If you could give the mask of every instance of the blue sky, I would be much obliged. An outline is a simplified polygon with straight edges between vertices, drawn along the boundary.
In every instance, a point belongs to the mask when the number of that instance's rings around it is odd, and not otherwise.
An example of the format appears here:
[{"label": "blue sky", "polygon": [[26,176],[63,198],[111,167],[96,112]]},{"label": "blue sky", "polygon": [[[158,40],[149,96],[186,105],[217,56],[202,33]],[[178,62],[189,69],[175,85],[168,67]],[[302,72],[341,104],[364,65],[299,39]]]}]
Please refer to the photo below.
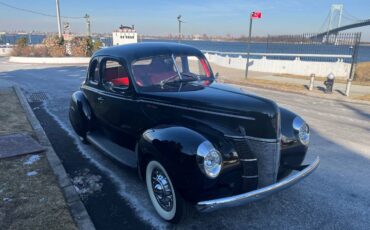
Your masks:
[{"label": "blue sky", "polygon": [[[226,0],[222,1],[216,0],[189,0],[185,1],[165,0],[107,0],[103,1],[93,0],[60,0],[61,10],[61,15],[70,16],[82,16],[86,13],[91,15],[93,32],[110,32],[122,24],[130,25],[134,24],[139,33],[143,34],[164,35],[177,32],[177,25],[176,16],[181,13],[186,24],[182,27],[185,34],[198,34],[224,35],[229,34],[237,36],[248,33],[248,13],[255,10],[263,11],[263,19],[254,22],[254,35],[281,34],[293,34],[311,32],[318,32],[329,12],[332,3],[343,4],[347,17],[355,17],[361,19],[370,18],[370,0],[344,0],[340,1],[324,0],[273,0],[269,1],[263,0]],[[0,30],[21,30],[57,31],[56,19],[14,10],[0,5]],[[16,6],[55,15],[55,0],[0,0],[2,2]],[[70,19],[71,30],[75,32],[83,32],[85,28],[83,19]],[[362,31],[364,40],[370,41],[370,26],[347,31]],[[349,22],[345,18],[344,23]]]}]

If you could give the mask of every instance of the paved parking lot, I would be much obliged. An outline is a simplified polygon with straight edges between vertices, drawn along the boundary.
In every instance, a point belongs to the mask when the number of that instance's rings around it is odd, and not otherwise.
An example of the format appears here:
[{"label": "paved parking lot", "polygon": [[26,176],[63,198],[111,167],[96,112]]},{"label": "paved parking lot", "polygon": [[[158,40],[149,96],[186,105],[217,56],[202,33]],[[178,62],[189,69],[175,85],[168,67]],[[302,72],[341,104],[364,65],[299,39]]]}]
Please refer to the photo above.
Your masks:
[{"label": "paved parking lot", "polygon": [[[370,106],[368,105],[329,100],[252,88],[243,88],[247,91],[275,100],[278,104],[299,113],[311,126],[312,140],[307,159],[307,163],[317,155],[321,156],[321,164],[316,172],[295,186],[272,197],[239,208],[224,210],[208,214],[192,213],[187,221],[175,227],[181,229],[301,229],[369,229],[370,223]],[[152,207],[144,185],[138,178],[135,172],[122,167],[106,158],[90,146],[81,144],[72,130],[68,120],[68,112],[69,98],[72,92],[78,89],[85,76],[86,66],[64,66],[17,64],[8,63],[5,58],[0,58],[0,86],[17,83],[29,98],[33,108],[68,173],[79,190],[83,201],[97,229],[134,229],[175,228],[160,220]]]}]

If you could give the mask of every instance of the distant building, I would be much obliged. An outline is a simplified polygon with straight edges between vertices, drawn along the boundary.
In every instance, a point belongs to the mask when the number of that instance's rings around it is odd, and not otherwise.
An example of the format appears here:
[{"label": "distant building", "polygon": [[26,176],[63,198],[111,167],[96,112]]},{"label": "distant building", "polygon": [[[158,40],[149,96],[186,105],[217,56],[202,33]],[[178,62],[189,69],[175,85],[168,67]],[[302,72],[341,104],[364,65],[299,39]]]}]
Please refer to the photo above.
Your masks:
[{"label": "distant building", "polygon": [[113,45],[121,45],[133,43],[137,43],[138,39],[137,37],[138,37],[137,33],[133,25],[132,27],[126,26],[121,25],[119,29],[115,31],[113,31]]}]

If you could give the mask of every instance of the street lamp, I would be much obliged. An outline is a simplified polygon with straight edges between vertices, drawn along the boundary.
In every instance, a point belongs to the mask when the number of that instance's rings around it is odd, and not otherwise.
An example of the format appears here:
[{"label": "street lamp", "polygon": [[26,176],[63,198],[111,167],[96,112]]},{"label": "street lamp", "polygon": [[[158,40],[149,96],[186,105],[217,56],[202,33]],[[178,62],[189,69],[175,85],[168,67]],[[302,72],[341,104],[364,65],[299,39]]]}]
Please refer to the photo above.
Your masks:
[{"label": "street lamp", "polygon": [[179,39],[178,42],[181,42],[181,36],[182,38],[181,29],[181,23],[183,23],[183,21],[181,19],[182,16],[180,14],[177,18],[178,22],[179,35]]},{"label": "street lamp", "polygon": [[90,16],[87,14],[86,13],[84,17],[86,21],[87,36],[90,37],[91,37],[91,33],[90,20]]},{"label": "street lamp", "polygon": [[258,11],[255,11],[250,14],[250,20],[249,31],[248,46],[247,57],[246,68],[245,75],[245,79],[247,79],[249,66],[250,50],[251,37],[252,31],[252,25],[253,19],[260,19],[262,17],[262,13]]}]

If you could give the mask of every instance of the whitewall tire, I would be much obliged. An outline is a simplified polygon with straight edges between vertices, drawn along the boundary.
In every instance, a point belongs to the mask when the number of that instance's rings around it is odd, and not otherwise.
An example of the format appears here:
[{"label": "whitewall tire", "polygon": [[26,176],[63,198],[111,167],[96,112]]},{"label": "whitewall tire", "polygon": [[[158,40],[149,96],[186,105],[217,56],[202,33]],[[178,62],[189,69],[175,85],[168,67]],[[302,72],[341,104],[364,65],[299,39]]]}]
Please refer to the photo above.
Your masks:
[{"label": "whitewall tire", "polygon": [[165,220],[169,222],[175,223],[182,219],[183,211],[183,201],[181,197],[177,194],[170,178],[166,170],[161,163],[155,160],[151,160],[147,165],[145,178],[148,192],[152,203],[159,216]]}]

